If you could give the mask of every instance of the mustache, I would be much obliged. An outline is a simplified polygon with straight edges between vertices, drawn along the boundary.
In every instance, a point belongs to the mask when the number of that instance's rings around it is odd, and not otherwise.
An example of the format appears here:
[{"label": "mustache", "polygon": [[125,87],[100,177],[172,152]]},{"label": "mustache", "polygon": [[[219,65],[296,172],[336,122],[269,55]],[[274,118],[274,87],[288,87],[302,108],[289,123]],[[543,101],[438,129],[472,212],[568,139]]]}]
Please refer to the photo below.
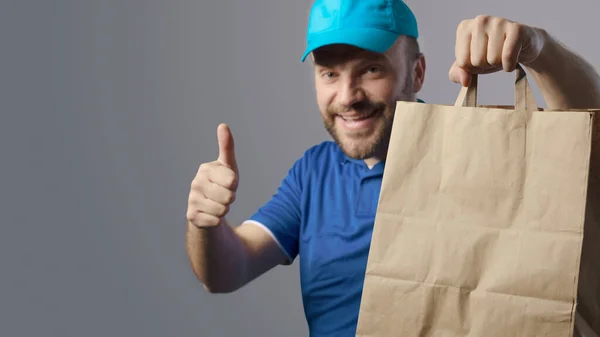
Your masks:
[{"label": "mustache", "polygon": [[331,106],[326,110],[330,114],[339,114],[344,113],[350,111],[355,111],[360,114],[365,113],[369,113],[375,110],[385,109],[386,104],[382,102],[377,102],[364,100],[355,103],[349,106],[347,105],[341,105]]}]

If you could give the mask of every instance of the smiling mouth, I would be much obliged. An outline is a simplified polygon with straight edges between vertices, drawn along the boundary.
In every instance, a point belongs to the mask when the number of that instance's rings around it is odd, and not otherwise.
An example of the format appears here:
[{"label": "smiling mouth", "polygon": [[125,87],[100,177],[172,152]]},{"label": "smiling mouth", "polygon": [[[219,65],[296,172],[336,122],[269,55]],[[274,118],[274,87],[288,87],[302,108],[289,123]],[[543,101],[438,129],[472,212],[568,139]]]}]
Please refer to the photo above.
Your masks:
[{"label": "smiling mouth", "polygon": [[345,121],[359,121],[367,119],[372,117],[381,112],[381,109],[376,109],[374,110],[373,110],[369,113],[357,116],[349,116],[337,115]]}]

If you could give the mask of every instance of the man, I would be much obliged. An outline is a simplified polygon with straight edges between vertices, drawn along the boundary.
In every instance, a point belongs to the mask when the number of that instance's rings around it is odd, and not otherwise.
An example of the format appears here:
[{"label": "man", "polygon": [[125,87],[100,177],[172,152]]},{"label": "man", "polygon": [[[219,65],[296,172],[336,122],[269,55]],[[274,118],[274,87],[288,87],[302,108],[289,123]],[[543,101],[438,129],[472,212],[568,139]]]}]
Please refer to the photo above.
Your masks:
[{"label": "man", "polygon": [[[424,55],[419,51],[417,22],[410,9],[401,0],[317,0],[312,7],[307,36],[307,48],[302,60],[310,55],[314,68],[317,102],[326,128],[334,140],[311,147],[291,168],[274,196],[247,221],[236,227],[231,227],[224,218],[235,198],[238,174],[232,134],[225,124],[218,127],[219,156],[217,160],[201,165],[191,185],[188,207],[187,248],[193,271],[208,291],[218,293],[233,292],[279,264],[289,264],[299,255],[302,295],[310,336],[355,336],[367,259],[396,100],[414,101],[424,82],[426,65]],[[450,79],[465,86],[469,84],[471,74],[514,70],[517,63],[524,65],[540,87],[550,108],[587,108],[600,106],[600,79],[591,66],[557,42],[543,30],[488,15],[461,22],[457,30],[455,49],[456,60],[449,72]]]}]

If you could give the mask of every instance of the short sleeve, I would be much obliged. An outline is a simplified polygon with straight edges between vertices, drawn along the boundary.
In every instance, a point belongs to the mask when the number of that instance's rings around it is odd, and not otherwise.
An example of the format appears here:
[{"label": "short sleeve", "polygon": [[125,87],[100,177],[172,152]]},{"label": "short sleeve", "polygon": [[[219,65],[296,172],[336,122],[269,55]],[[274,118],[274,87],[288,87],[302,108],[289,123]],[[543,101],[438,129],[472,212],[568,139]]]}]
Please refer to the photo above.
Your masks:
[{"label": "short sleeve", "polygon": [[272,236],[279,246],[288,257],[288,264],[291,264],[298,254],[299,236],[302,208],[301,202],[304,176],[307,172],[307,152],[304,156],[297,160],[288,172],[275,193],[267,203],[260,208],[250,217],[248,221],[262,227]]}]

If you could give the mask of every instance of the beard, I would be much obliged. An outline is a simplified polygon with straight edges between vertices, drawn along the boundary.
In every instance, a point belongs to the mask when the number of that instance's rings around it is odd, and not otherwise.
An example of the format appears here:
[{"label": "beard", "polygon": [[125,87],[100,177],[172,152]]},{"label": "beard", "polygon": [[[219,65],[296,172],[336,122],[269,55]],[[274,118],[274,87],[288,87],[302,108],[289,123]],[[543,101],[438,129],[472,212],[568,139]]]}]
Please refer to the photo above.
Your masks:
[{"label": "beard", "polygon": [[[384,158],[389,144],[392,128],[394,112],[391,108],[395,105],[385,102],[379,102],[367,100],[363,100],[350,106],[332,106],[327,109],[323,117],[324,125],[327,131],[345,154],[350,158],[362,160],[376,156]],[[336,123],[337,115],[349,111],[354,111],[356,114],[365,116],[373,113],[373,126],[365,130],[349,131],[341,129]]]},{"label": "beard", "polygon": [[[413,88],[413,75],[404,76],[404,80],[397,95],[391,101],[379,100],[372,100],[367,97],[364,99],[349,106],[340,105],[334,106],[329,106],[323,113],[323,120],[325,128],[344,153],[349,157],[355,159],[362,160],[374,157],[385,159],[387,154],[390,139],[392,131],[394,115],[397,101],[414,101],[416,100]],[[336,122],[339,114],[348,112],[352,111],[361,116],[366,116],[374,112],[372,127],[361,130],[350,131],[342,129]]]}]

